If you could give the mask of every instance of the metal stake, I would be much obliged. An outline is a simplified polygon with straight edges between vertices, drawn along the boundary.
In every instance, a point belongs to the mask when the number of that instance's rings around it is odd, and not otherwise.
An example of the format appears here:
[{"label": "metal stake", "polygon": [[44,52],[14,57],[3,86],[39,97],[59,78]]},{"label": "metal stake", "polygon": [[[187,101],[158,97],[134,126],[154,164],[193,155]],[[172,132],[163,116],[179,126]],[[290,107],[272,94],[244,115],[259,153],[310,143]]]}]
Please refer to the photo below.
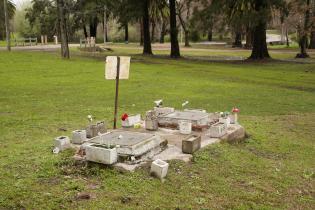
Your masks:
[{"label": "metal stake", "polygon": [[118,98],[119,82],[120,66],[120,58],[121,57],[117,56],[117,68],[116,83],[116,88],[115,101],[115,105],[114,120],[114,124],[113,129],[116,129],[117,118],[118,102]]}]

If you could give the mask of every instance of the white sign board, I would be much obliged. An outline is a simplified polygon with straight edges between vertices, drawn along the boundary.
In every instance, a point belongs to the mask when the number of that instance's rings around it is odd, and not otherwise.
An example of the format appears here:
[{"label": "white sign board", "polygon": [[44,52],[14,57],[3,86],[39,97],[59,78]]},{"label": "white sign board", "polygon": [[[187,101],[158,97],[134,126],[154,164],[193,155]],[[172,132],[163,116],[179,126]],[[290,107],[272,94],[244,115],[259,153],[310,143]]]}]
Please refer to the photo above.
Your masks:
[{"label": "white sign board", "polygon": [[[117,73],[117,56],[107,56],[106,58],[105,75],[105,79],[109,80],[113,80],[116,79]],[[132,58],[125,56],[120,56],[120,66],[119,71],[120,71],[119,75],[119,79],[128,79],[129,77],[130,59]]]}]

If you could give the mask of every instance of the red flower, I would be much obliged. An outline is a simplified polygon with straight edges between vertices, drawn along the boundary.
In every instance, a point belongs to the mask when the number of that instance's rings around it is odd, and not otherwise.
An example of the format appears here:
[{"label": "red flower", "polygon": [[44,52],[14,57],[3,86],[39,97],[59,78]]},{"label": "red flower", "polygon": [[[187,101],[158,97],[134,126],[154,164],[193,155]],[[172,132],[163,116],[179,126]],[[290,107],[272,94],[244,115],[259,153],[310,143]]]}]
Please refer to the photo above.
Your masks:
[{"label": "red flower", "polygon": [[125,113],[121,116],[121,120],[124,121],[128,118],[128,114],[126,113]]}]

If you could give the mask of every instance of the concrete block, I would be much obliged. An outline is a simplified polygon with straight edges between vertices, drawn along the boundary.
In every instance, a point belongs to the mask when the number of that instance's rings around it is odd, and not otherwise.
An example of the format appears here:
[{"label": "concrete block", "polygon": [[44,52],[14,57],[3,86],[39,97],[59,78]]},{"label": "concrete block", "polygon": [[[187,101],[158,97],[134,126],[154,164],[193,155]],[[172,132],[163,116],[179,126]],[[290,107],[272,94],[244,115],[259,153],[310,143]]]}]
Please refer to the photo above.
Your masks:
[{"label": "concrete block", "polygon": [[147,130],[154,131],[158,130],[158,121],[157,119],[149,120],[146,119],[145,122],[145,129]]},{"label": "concrete block", "polygon": [[179,126],[179,130],[181,134],[191,134],[192,130],[192,125],[191,121],[187,120],[179,120],[178,122]]},{"label": "concrete block", "polygon": [[102,134],[107,132],[106,124],[105,121],[100,121],[96,123],[97,129],[99,134],[100,132]]},{"label": "concrete block", "polygon": [[109,165],[117,162],[117,152],[116,147],[112,148],[108,148],[107,145],[95,144],[89,144],[85,146],[86,158],[89,161],[105,164],[109,164]]},{"label": "concrete block", "polygon": [[188,154],[192,154],[196,151],[200,149],[201,145],[201,136],[199,135],[190,135],[182,141],[182,152]]},{"label": "concrete block", "polygon": [[215,124],[210,127],[208,135],[211,137],[218,138],[222,136],[226,133],[227,128],[225,124],[226,123],[224,123],[219,122]]},{"label": "concrete block", "polygon": [[62,151],[68,148],[70,148],[71,144],[70,146],[70,141],[69,137],[65,136],[60,136],[54,139],[54,143],[55,147],[56,147],[60,150],[58,151]]},{"label": "concrete block", "polygon": [[169,164],[166,162],[162,160],[158,159],[154,161],[153,161],[151,165],[151,168],[150,173],[160,179],[162,179],[166,177],[168,170]]},{"label": "concrete block", "polygon": [[155,111],[153,110],[151,110],[146,112],[145,123],[145,129],[148,130],[154,131],[158,130],[158,124],[157,115]]},{"label": "concrete block", "polygon": [[96,136],[100,133],[102,134],[107,132],[106,123],[103,121],[99,121],[101,122],[96,122],[96,124],[92,124],[87,127],[86,130],[86,134],[87,138],[92,138]]},{"label": "concrete block", "polygon": [[86,139],[86,130],[76,130],[72,132],[72,143],[75,144],[82,144]]}]

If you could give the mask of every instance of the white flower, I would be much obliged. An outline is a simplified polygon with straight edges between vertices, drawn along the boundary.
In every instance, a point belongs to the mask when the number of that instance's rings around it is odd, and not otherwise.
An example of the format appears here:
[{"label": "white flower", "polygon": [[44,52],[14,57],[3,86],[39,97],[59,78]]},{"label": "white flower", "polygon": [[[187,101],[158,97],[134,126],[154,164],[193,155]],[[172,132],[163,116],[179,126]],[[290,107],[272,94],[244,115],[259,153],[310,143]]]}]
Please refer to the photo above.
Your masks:
[{"label": "white flower", "polygon": [[93,120],[93,119],[92,115],[88,115],[87,117],[90,122],[94,121]]}]

